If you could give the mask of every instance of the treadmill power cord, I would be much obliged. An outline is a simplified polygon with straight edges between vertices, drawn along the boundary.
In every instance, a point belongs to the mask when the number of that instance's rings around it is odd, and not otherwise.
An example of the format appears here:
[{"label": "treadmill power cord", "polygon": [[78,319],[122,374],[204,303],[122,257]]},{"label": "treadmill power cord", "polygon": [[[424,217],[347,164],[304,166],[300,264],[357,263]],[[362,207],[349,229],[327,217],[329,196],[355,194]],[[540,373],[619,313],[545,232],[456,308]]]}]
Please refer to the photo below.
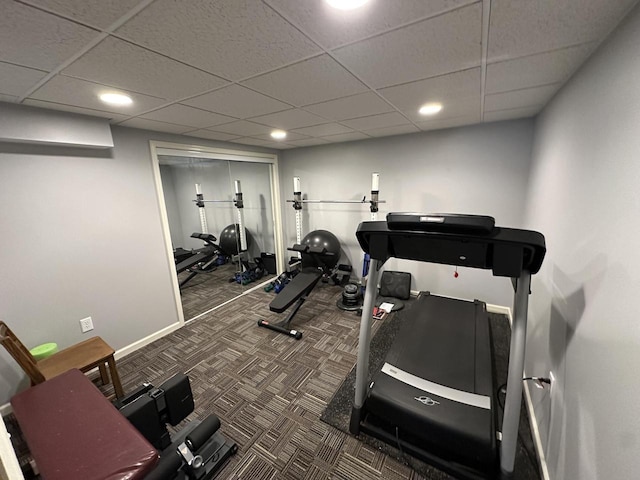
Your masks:
[{"label": "treadmill power cord", "polygon": [[[536,455],[531,453],[525,446],[525,442],[519,428],[518,430],[518,436],[523,448],[530,463],[536,472],[539,472],[539,466]],[[544,384],[548,385],[552,384],[550,378],[544,377],[535,377],[524,377],[522,381],[534,381],[539,388],[544,388]],[[501,400],[504,394],[506,397],[506,389],[507,383],[504,383],[498,388],[496,397],[501,410],[504,412],[504,400]]]},{"label": "treadmill power cord", "polygon": [[419,468],[411,462],[411,461],[404,452],[401,445],[399,437],[399,431],[398,426],[395,426],[395,430],[397,446],[400,452],[402,460],[413,470],[417,472],[420,472]]}]

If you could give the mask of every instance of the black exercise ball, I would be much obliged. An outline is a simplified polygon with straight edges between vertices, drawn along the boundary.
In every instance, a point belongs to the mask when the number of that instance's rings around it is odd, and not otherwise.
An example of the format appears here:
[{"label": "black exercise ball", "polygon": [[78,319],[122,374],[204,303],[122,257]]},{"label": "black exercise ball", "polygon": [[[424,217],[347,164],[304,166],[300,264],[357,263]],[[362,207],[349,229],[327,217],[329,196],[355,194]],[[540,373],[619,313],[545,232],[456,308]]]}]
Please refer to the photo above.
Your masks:
[{"label": "black exercise ball", "polygon": [[[239,229],[239,224],[232,224],[224,228],[220,234],[219,243],[220,248],[228,255],[237,255],[239,250],[240,239],[238,235]],[[245,236],[247,243],[246,247],[248,249],[250,241],[250,237],[245,227]]]},{"label": "black exercise ball", "polygon": [[302,240],[301,244],[305,246],[325,248],[327,252],[333,254],[329,256],[311,255],[303,255],[302,262],[302,267],[311,266],[323,266],[328,269],[333,269],[338,263],[340,256],[340,243],[337,237],[331,232],[324,230],[315,230],[306,235]]}]

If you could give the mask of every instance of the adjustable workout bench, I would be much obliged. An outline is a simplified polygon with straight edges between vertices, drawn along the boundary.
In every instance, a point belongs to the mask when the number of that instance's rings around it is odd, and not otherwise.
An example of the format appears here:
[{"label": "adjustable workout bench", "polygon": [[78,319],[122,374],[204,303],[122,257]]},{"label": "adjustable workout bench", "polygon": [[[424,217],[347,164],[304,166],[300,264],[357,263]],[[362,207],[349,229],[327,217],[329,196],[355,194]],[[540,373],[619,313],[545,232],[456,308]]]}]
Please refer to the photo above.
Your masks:
[{"label": "adjustable workout bench", "polygon": [[220,247],[215,243],[217,239],[214,235],[201,233],[192,233],[190,238],[197,238],[202,240],[206,243],[203,248],[193,251],[192,255],[176,264],[176,270],[178,274],[188,270],[190,271],[190,275],[179,283],[180,289],[197,274],[210,272],[216,268],[216,262],[221,251]]},{"label": "adjustable workout bench", "polygon": [[277,313],[282,313],[295,303],[294,307],[285,319],[281,322],[274,324],[264,320],[259,320],[257,325],[291,336],[298,340],[302,338],[302,332],[295,329],[291,329],[290,324],[296,314],[311,292],[323,276],[331,273],[323,263],[317,260],[320,257],[334,256],[334,254],[328,251],[323,247],[315,247],[307,245],[296,244],[287,250],[299,252],[307,259],[312,259],[315,266],[303,267],[269,305],[270,310]]}]

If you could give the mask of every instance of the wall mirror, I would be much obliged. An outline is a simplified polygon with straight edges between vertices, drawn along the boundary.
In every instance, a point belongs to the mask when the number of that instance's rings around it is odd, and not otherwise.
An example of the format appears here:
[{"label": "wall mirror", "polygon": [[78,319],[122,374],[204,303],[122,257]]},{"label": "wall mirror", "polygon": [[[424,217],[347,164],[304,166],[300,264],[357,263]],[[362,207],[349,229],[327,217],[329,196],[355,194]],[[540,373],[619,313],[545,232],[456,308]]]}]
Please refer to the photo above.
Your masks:
[{"label": "wall mirror", "polygon": [[277,159],[275,155],[151,142],[159,204],[162,214],[167,257],[172,273],[177,308],[182,322],[193,320],[271,279],[284,270],[283,252],[279,250],[280,224],[278,201]]}]

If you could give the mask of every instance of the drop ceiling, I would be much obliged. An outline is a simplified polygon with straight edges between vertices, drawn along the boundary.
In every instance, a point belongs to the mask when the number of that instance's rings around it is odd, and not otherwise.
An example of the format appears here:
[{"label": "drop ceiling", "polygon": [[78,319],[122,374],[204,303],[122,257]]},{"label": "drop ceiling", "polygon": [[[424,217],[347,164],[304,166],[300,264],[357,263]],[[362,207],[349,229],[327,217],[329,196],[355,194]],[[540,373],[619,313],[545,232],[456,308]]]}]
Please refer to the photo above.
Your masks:
[{"label": "drop ceiling", "polygon": [[[0,100],[109,118],[113,124],[217,140],[282,149],[394,135],[536,115],[638,1],[633,0],[371,0],[358,10],[338,11],[319,0],[0,0]],[[104,91],[121,91],[134,99],[131,106],[107,106],[96,97]],[[426,102],[442,102],[443,110],[433,117],[423,117],[417,111]],[[287,130],[287,139],[276,142],[269,135],[274,128]]]}]

